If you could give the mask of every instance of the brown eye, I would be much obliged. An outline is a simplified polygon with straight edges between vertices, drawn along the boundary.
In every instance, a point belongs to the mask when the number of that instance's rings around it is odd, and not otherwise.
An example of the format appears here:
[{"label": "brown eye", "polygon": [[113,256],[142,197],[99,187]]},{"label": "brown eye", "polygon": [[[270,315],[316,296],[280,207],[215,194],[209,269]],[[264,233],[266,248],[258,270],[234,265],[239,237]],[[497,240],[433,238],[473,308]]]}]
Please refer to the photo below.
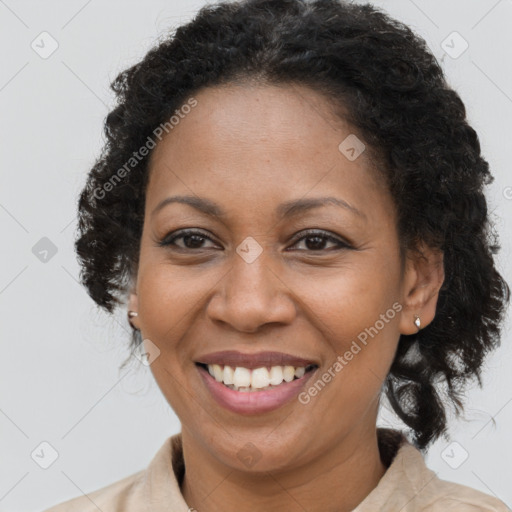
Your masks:
[{"label": "brown eye", "polygon": [[352,247],[342,240],[326,232],[311,230],[313,231],[308,231],[294,243],[296,246],[298,242],[305,241],[305,246],[307,251],[324,251],[326,250],[325,246],[330,242],[334,244],[335,247],[327,250],[347,249]]},{"label": "brown eye", "polygon": [[[211,238],[199,231],[191,230],[182,230],[175,233],[170,236],[166,236],[163,240],[159,242],[159,246],[174,246],[180,249],[188,250],[209,248],[203,246],[204,241],[208,240],[214,242]],[[182,246],[176,243],[177,240],[182,240]]]}]

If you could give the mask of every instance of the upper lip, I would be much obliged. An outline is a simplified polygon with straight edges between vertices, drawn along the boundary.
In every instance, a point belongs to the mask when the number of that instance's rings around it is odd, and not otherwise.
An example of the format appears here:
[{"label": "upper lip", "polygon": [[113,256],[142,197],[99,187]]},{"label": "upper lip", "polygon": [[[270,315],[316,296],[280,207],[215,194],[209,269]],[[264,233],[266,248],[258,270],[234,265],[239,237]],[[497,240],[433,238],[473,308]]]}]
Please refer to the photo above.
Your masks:
[{"label": "upper lip", "polygon": [[284,353],[272,351],[264,351],[252,354],[244,353],[234,350],[228,350],[211,353],[198,357],[195,363],[226,365],[232,367],[243,367],[249,369],[253,369],[262,367],[283,366],[306,367],[310,365],[319,365],[313,360]]}]

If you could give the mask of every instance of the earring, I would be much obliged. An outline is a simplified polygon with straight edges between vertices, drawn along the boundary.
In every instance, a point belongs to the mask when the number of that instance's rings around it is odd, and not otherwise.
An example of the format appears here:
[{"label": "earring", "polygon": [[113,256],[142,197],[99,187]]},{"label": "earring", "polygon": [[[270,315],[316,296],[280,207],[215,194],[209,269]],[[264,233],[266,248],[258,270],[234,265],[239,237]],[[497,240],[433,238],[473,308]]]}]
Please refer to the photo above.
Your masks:
[{"label": "earring", "polygon": [[138,316],[138,313],[134,311],[128,311],[127,315],[128,317],[128,322],[129,322],[131,327],[135,329],[136,329],[136,327],[132,325],[130,319]]},{"label": "earring", "polygon": [[414,315],[414,323],[419,330],[421,325],[420,317],[418,315]]}]

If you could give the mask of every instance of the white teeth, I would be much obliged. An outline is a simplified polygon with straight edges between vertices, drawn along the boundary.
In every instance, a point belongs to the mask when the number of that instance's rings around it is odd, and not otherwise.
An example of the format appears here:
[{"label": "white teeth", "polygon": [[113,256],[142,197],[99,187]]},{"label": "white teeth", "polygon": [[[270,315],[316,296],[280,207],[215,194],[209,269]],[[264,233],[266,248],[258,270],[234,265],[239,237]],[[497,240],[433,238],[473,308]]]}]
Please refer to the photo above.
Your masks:
[{"label": "white teeth", "polygon": [[270,382],[269,381],[269,373],[266,367],[258,368],[252,371],[251,380],[251,384],[253,388],[263,388],[268,386]]},{"label": "white teeth", "polygon": [[278,385],[282,383],[283,379],[283,367],[279,366],[272,366],[270,370],[270,379],[269,381],[271,385]]},{"label": "white teeth", "polygon": [[234,371],[233,380],[233,384],[238,388],[245,387],[249,387],[251,384],[251,370],[241,367],[236,367]]},{"label": "white teeth", "polygon": [[223,380],[224,384],[229,385],[234,383],[234,378],[233,380],[234,374],[234,370],[232,367],[228,366],[224,366]]},{"label": "white teeth", "polygon": [[236,367],[224,366],[216,364],[208,365],[207,366],[209,372],[218,382],[222,382],[229,387],[240,392],[249,392],[268,389],[271,389],[285,382],[290,382],[297,378],[303,377],[306,372],[306,367],[280,366],[274,366],[269,369],[266,367],[262,367],[251,370],[243,367]]},{"label": "white teeth", "polygon": [[305,374],[305,368],[303,367],[299,367],[295,368],[295,373],[294,371],[295,377],[300,378]]},{"label": "white teeth", "polygon": [[295,369],[293,366],[285,366],[284,368],[283,375],[284,379],[286,382],[290,382],[294,379]]},{"label": "white teeth", "polygon": [[219,382],[222,382],[223,378],[223,371],[220,365],[216,364],[214,364],[213,366],[212,364],[213,370],[213,375],[215,379]]}]

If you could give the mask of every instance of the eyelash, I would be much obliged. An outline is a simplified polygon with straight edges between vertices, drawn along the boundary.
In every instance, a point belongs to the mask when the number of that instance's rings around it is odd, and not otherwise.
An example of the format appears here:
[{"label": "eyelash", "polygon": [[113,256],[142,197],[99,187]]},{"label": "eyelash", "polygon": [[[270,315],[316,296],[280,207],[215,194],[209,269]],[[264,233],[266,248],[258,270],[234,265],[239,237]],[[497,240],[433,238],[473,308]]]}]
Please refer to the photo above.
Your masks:
[{"label": "eyelash", "polygon": [[[301,236],[294,239],[293,245],[305,239],[315,236],[334,242],[339,246],[329,250],[353,249],[353,247],[343,240],[333,236],[324,231],[311,229],[300,232]],[[158,246],[163,247],[168,247],[174,244],[175,240],[189,236],[197,236],[211,241],[215,243],[213,239],[201,232],[191,229],[183,229],[185,230],[180,230],[171,236],[166,236],[165,238],[158,242]],[[306,249],[305,252],[325,252],[330,249],[324,249],[310,250]],[[178,250],[189,250],[191,251],[204,249],[200,247],[196,249],[177,247]]]}]

